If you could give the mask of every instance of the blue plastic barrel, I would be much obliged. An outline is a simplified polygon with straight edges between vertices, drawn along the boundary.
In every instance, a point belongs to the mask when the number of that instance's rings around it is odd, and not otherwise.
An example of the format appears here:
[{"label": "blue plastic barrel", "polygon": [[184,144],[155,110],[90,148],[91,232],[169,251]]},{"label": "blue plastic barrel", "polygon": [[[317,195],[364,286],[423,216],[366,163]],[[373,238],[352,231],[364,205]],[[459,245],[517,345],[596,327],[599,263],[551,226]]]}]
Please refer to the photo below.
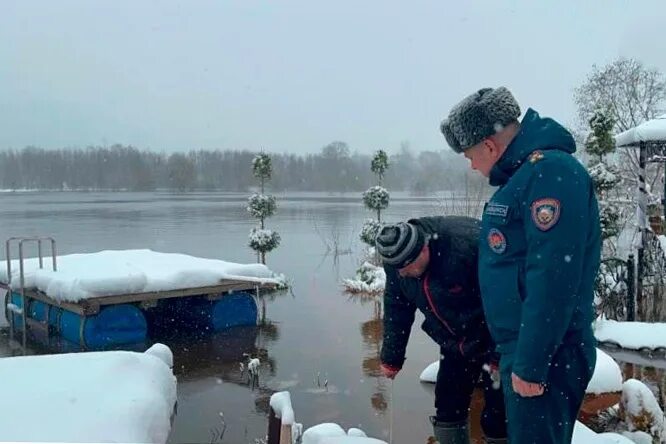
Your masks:
[{"label": "blue plastic barrel", "polygon": [[244,292],[238,292],[225,295],[220,299],[214,302],[211,308],[211,324],[214,331],[219,331],[227,328],[239,326],[253,326],[257,324],[257,318],[258,314],[256,302],[253,296]]},{"label": "blue plastic barrel", "polygon": [[[29,318],[42,322],[48,317],[49,324],[58,335],[69,341],[91,349],[99,349],[117,345],[138,343],[146,340],[147,332],[147,323],[142,311],[135,305],[125,304],[102,306],[98,314],[84,317],[83,331],[81,328],[82,315],[39,301],[30,300],[27,314]],[[12,293],[12,302],[19,307],[22,307],[20,294]],[[22,328],[22,317],[13,313],[16,329]]]},{"label": "blue plastic barrel", "polygon": [[257,306],[254,298],[251,294],[244,292],[234,292],[222,295],[219,299],[211,301],[205,296],[195,296],[184,298],[176,298],[160,300],[158,306],[146,310],[145,314],[149,327],[149,336],[154,339],[156,337],[168,337],[181,334],[208,334],[237,326],[255,326],[257,322]]}]

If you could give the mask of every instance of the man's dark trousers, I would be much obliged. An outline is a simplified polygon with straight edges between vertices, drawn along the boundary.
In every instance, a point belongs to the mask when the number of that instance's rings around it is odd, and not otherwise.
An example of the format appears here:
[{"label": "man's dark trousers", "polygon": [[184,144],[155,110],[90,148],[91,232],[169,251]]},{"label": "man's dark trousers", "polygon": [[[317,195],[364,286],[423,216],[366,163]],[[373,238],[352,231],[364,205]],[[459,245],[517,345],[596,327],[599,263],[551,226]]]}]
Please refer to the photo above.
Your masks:
[{"label": "man's dark trousers", "polygon": [[482,369],[483,362],[479,360],[467,360],[459,354],[453,355],[444,352],[441,356],[435,392],[435,404],[438,421],[454,423],[466,421],[469,415],[469,408],[474,388],[481,377],[485,401],[485,405],[481,419],[481,425],[485,435],[492,438],[506,438],[506,430],[505,407],[501,389],[493,389],[490,375]]}]

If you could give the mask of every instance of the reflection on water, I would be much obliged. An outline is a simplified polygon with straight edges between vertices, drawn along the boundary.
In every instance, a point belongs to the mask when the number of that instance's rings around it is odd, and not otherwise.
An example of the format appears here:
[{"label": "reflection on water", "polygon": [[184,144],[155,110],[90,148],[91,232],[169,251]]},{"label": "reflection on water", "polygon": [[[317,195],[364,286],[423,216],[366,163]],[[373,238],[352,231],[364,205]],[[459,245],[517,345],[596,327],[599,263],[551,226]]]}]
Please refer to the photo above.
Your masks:
[{"label": "reflection on water", "polygon": [[390,395],[387,391],[390,382],[382,376],[380,368],[381,363],[380,354],[383,336],[382,305],[380,296],[353,295],[352,299],[357,300],[361,305],[372,304],[372,318],[362,323],[360,329],[363,346],[366,353],[362,362],[363,375],[373,378],[373,392],[370,398],[370,404],[375,411],[382,414],[386,412]]}]

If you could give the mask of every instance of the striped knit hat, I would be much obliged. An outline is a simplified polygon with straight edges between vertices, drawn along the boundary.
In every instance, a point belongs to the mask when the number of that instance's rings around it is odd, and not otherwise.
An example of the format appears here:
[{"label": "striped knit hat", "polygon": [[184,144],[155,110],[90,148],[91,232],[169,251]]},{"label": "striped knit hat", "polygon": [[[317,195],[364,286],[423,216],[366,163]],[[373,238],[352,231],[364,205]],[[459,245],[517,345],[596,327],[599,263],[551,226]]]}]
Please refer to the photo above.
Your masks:
[{"label": "striped knit hat", "polygon": [[390,224],[383,226],[376,238],[376,249],[384,264],[391,265],[399,269],[408,265],[418,257],[425,243],[425,234],[419,227],[410,223],[401,222],[394,224]]}]

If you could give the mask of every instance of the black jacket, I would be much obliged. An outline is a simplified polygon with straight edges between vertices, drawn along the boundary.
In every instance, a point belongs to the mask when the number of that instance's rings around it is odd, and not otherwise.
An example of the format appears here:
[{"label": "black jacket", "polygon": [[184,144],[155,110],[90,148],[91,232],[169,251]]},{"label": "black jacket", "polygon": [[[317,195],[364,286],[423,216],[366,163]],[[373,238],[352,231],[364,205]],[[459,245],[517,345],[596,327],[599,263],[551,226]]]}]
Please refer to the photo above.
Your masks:
[{"label": "black jacket", "polygon": [[426,316],[421,328],[442,348],[442,353],[453,354],[469,359],[485,359],[492,347],[482,308],[477,274],[479,221],[473,218],[454,216],[414,218],[409,222],[420,226],[429,235],[430,263],[421,278],[401,278],[394,266],[384,265],[386,280],[384,296],[384,335],[381,356],[382,362],[400,369],[405,359],[405,352],[417,308]]}]

